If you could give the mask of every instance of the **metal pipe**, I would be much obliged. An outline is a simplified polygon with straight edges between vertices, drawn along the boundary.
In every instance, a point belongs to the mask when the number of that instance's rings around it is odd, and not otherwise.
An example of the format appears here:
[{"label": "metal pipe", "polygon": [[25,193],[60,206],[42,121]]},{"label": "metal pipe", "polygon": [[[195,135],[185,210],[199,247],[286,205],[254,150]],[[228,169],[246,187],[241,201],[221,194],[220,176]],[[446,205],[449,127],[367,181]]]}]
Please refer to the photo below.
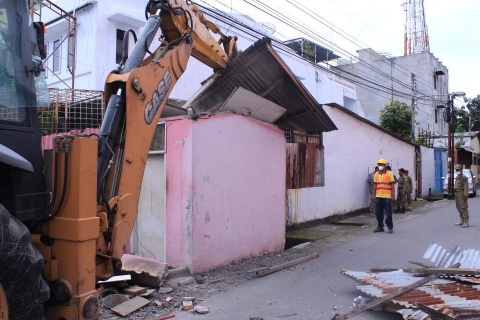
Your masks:
[{"label": "metal pipe", "polygon": [[160,10],[158,10],[156,15],[153,15],[149,17],[143,31],[133,49],[123,68],[120,72],[122,74],[130,72],[135,68],[139,67],[144,59],[149,47],[151,44],[157,31],[159,30],[161,22],[160,14]]}]

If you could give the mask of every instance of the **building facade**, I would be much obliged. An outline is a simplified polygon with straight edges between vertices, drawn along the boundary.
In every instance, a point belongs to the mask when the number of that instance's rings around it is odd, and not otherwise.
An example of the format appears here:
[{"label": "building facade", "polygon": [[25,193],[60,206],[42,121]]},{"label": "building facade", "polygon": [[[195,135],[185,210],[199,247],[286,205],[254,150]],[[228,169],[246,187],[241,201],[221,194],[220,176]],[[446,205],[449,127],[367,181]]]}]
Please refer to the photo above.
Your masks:
[{"label": "building facade", "polygon": [[359,62],[351,63],[343,59],[336,68],[341,75],[357,84],[356,91],[367,119],[379,125],[380,110],[394,99],[415,107],[415,112],[413,125],[416,138],[420,129],[435,135],[447,134],[447,127],[444,117],[444,109],[447,104],[448,96],[448,69],[431,53],[427,52],[395,57],[389,57],[378,53],[371,49],[358,50]]}]

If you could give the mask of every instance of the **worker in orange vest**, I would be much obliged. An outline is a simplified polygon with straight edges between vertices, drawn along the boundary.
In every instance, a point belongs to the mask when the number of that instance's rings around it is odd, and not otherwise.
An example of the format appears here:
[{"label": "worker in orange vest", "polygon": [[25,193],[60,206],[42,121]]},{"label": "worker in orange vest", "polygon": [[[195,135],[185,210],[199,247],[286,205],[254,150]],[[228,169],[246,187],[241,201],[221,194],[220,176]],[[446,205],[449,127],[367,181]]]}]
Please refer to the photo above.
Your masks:
[{"label": "worker in orange vest", "polygon": [[377,163],[379,170],[374,177],[374,186],[371,197],[375,200],[376,210],[377,228],[372,231],[375,232],[384,232],[384,223],[383,221],[384,211],[386,214],[385,224],[388,229],[388,233],[393,233],[392,203],[395,201],[395,194],[394,190],[395,180],[393,173],[387,169],[387,163],[385,159],[379,159]]}]

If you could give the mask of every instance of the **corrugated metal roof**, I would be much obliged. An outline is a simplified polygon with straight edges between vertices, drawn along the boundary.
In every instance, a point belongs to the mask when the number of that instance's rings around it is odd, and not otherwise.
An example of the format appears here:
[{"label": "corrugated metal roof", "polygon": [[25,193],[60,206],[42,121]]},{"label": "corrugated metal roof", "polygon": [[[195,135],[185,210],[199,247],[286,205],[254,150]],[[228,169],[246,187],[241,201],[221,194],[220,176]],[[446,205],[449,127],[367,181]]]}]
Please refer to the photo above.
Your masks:
[{"label": "corrugated metal roof", "polygon": [[480,250],[472,249],[467,249],[463,250],[457,245],[450,253],[440,245],[434,242],[433,242],[426,251],[423,258],[428,259],[434,263],[435,267],[446,268],[456,263],[460,263],[460,268],[465,268],[480,269]]},{"label": "corrugated metal roof", "polygon": [[[459,283],[455,281],[443,279],[435,279],[427,283],[400,295],[388,301],[389,305],[403,315],[404,319],[434,319],[422,311],[408,309],[417,309],[417,304],[422,304],[429,308],[454,318],[460,317],[467,319],[463,317],[468,314],[477,314],[477,319],[480,312],[480,286],[471,284]],[[414,275],[400,270],[390,272],[382,272],[376,273],[370,272],[344,271],[344,274],[364,284],[363,286],[357,286],[358,289],[368,295],[379,298],[392,292],[422,279],[422,277],[414,277]]]},{"label": "corrugated metal roof", "polygon": [[228,69],[205,87],[189,104],[197,113],[207,112],[211,109],[222,105],[225,101],[237,87],[241,87],[279,105],[288,111],[274,123],[281,129],[294,129],[309,132],[326,132],[338,129],[333,122],[322,108],[272,47],[270,39],[264,38],[251,46],[230,63]]}]

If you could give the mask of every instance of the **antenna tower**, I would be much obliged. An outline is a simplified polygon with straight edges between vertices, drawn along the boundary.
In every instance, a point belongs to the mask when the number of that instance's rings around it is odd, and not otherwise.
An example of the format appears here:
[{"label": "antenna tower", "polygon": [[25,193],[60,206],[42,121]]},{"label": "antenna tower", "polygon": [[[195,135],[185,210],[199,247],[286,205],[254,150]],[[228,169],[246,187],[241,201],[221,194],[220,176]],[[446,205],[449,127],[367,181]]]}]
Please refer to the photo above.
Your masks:
[{"label": "antenna tower", "polygon": [[401,0],[403,1],[402,5],[406,14],[404,41],[404,55],[408,55],[425,52],[430,52],[429,39],[427,26],[425,21],[424,0]]}]

